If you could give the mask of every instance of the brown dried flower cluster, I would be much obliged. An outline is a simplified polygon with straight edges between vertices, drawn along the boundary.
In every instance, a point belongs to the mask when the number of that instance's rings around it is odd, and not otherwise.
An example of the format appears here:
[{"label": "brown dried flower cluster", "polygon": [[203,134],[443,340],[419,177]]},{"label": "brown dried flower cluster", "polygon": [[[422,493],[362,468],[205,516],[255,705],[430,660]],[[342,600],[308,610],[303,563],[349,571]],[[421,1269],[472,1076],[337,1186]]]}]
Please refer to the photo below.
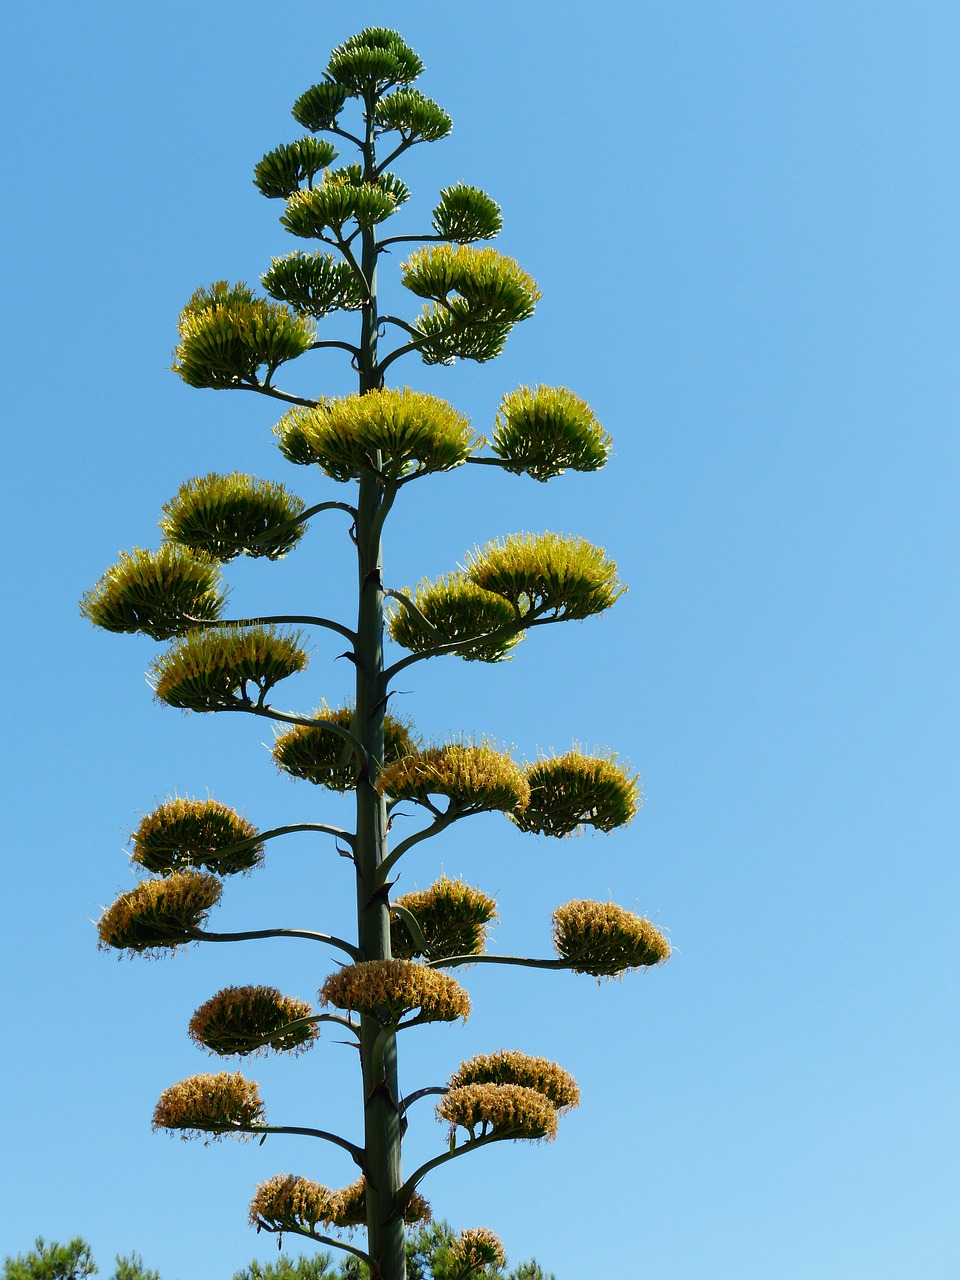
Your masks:
[{"label": "brown dried flower cluster", "polygon": [[481,891],[456,880],[442,878],[425,890],[404,895],[396,899],[392,905],[407,909],[415,917],[426,943],[425,947],[417,944],[402,917],[394,916],[391,921],[391,949],[395,957],[406,959],[422,956],[432,960],[448,957],[483,953],[485,948],[487,927],[497,917],[496,902]]},{"label": "brown dried flower cluster", "polygon": [[560,1113],[579,1106],[580,1091],[573,1077],[557,1064],[547,1058],[530,1056],[514,1050],[500,1050],[490,1054],[477,1055],[462,1063],[450,1079],[448,1088],[455,1089],[471,1084],[511,1084],[533,1089],[547,1098]]},{"label": "brown dried flower cluster", "polygon": [[216,1074],[203,1074],[190,1077],[171,1086],[163,1092],[155,1107],[153,1118],[153,1129],[163,1128],[182,1131],[183,1138],[202,1134],[218,1138],[228,1134],[245,1137],[244,1130],[264,1121],[264,1107],[256,1081],[247,1081],[240,1073],[223,1072]]},{"label": "brown dried flower cluster", "polygon": [[181,871],[163,878],[147,880],[120,896],[102,915],[98,923],[101,948],[111,947],[143,953],[157,953],[193,941],[193,931],[199,928],[211,908],[219,901],[222,891],[221,881],[212,874],[193,871]]},{"label": "brown dried flower cluster", "polygon": [[506,1139],[552,1139],[556,1136],[558,1115],[556,1107],[541,1093],[534,1089],[510,1084],[470,1084],[449,1090],[436,1107],[438,1118],[450,1122],[451,1138],[458,1126],[466,1129],[472,1139],[490,1135]]},{"label": "brown dried flower cluster", "polygon": [[406,1014],[418,1010],[415,1022],[466,1020],[470,1010],[469,996],[456,980],[425,965],[405,960],[372,960],[345,966],[326,980],[319,993],[320,1001],[343,1010],[368,1014],[385,1025],[396,1025]]},{"label": "brown dried flower cluster", "polygon": [[424,800],[433,795],[447,796],[454,807],[476,811],[492,810],[510,812],[524,809],[529,799],[529,785],[522,769],[509,755],[485,744],[453,743],[434,747],[401,758],[381,772],[378,783],[380,791],[395,799]]},{"label": "brown dried flower cluster", "polygon": [[[212,799],[196,800],[177,797],[165,802],[143,818],[133,835],[133,860],[151,872],[163,875],[189,867],[204,867],[219,876],[247,871],[261,862],[263,854],[263,843],[251,843],[258,835],[257,829],[228,806]],[[221,852],[246,842],[246,847],[230,852]]]},{"label": "brown dried flower cluster", "polygon": [[[253,1226],[273,1231],[294,1230],[314,1233],[318,1224],[326,1228],[350,1229],[366,1225],[366,1183],[363,1177],[344,1188],[335,1190],[303,1177],[289,1174],[279,1174],[259,1185],[250,1203],[249,1220]],[[415,1192],[411,1197],[404,1213],[404,1221],[411,1225],[430,1221],[431,1211],[427,1201]]]},{"label": "brown dried flower cluster", "polygon": [[553,916],[553,931],[555,947],[559,955],[570,962],[574,971],[601,977],[618,976],[631,969],[655,965],[667,961],[671,952],[670,944],[650,921],[612,903],[603,903],[587,900],[574,900],[557,908]]},{"label": "brown dried flower cluster", "polygon": [[278,1051],[302,1051],[312,1046],[319,1034],[317,1024],[301,1022],[313,1014],[312,1006],[306,1001],[283,995],[279,990],[266,986],[241,986],[222,989],[196,1010],[189,1024],[188,1033],[198,1044],[221,1056],[263,1053],[270,1049]]}]

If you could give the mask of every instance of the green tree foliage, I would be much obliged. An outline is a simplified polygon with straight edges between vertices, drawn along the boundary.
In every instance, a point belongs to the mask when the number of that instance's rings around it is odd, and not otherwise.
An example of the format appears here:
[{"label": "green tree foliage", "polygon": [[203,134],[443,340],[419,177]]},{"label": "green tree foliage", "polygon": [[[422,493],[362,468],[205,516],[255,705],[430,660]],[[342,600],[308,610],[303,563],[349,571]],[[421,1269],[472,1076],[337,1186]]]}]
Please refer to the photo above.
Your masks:
[{"label": "green tree foliage", "polygon": [[[3,1263],[2,1280],[84,1280],[98,1273],[100,1269],[94,1261],[90,1245],[78,1236],[64,1245],[53,1242],[47,1244],[42,1237],[37,1237],[34,1249],[25,1254],[6,1258]],[[160,1280],[159,1272],[146,1268],[140,1255],[134,1252],[128,1257],[117,1255],[112,1280]]]},{"label": "green tree foliage", "polygon": [[[217,1056],[310,1051],[324,1022],[359,1051],[356,1136],[274,1122],[256,1084],[238,1071],[192,1074],[164,1091],[154,1113],[155,1128],[204,1138],[306,1134],[350,1157],[360,1176],[340,1188],[287,1172],[261,1182],[250,1204],[250,1223],[259,1231],[299,1235],[348,1253],[340,1274],[383,1280],[467,1280],[505,1275],[504,1248],[489,1229],[434,1227],[420,1187],[435,1168],[495,1142],[554,1138],[560,1117],[580,1098],[575,1082],[555,1063],[515,1049],[478,1055],[441,1082],[401,1088],[398,1034],[428,1022],[455,1022],[469,1015],[470,995],[448,971],[481,963],[563,969],[607,979],[666,961],[670,944],[648,920],[615,904],[573,900],[553,913],[554,957],[505,956],[486,948],[498,907],[481,888],[444,878],[420,892],[392,897],[396,866],[408,851],[480,813],[499,813],[534,840],[623,828],[642,803],[637,779],[615,753],[569,752],[522,762],[487,738],[432,741],[386,711],[401,673],[443,655],[492,663],[511,659],[537,628],[604,614],[626,590],[605,550],[567,533],[492,532],[437,580],[408,587],[389,579],[388,522],[392,509],[459,467],[484,465],[538,484],[605,466],[612,441],[584,400],[565,387],[525,386],[503,393],[494,421],[478,423],[436,395],[393,384],[397,363],[491,362],[537,306],[540,288],[520,263],[491,246],[503,223],[494,197],[466,182],[444,187],[417,232],[392,231],[391,219],[415,197],[394,169],[411,147],[442,140],[453,126],[447,112],[415,86],[424,64],[397,32],[376,26],[349,38],[332,53],[321,80],[298,97],[292,114],[309,135],[281,143],[256,163],[253,180],[293,236],[318,246],[274,259],[261,277],[266,298],[245,282],[216,281],[193,291],[181,313],[172,367],[188,387],[253,392],[286,410],[274,429],[281,456],[299,469],[309,497],[237,470],[187,480],[162,509],[160,548],[126,551],[83,598],[81,610],[95,626],[172,642],[150,666],[158,701],[194,713],[241,712],[275,724],[274,763],[290,777],[353,797],[355,818],[347,828],[322,820],[263,831],[219,801],[171,797],[143,820],[133,837],[133,868],[146,877],[106,909],[98,927],[102,947],[151,955],[171,954],[193,942],[289,937],[338,952],[340,963],[312,1001],[265,986],[229,987],[206,1000],[189,1023],[193,1042]],[[214,932],[208,920],[231,876],[256,870],[273,839],[307,830],[339,851],[356,896],[357,934],[342,939],[315,928]],[[319,516],[349,539],[356,555],[356,612],[344,621],[309,608],[273,617],[229,617],[223,568],[242,555],[272,561],[295,552]],[[355,671],[354,696],[343,706],[291,712],[276,703],[286,679],[308,667],[310,633],[332,632]],[[357,391],[337,398],[299,395],[277,384],[286,365],[316,351],[350,360]],[[436,1154],[411,1171],[402,1168],[404,1134],[428,1109],[413,1106],[426,1097],[446,1130]],[[322,1280],[321,1259],[253,1270],[244,1280]],[[401,315],[382,310],[380,276],[396,263],[399,275]],[[547,1280],[531,1261],[512,1280]],[[299,914],[309,906],[301,887],[292,884]]]}]

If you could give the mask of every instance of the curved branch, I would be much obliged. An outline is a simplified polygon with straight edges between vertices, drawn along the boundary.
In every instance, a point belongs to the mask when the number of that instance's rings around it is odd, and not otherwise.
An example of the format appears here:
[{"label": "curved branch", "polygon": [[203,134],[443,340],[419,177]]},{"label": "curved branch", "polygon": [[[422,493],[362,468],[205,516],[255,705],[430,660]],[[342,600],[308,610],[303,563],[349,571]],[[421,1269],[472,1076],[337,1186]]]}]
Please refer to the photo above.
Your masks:
[{"label": "curved branch", "polygon": [[274,1234],[295,1234],[319,1243],[346,1251],[359,1259],[372,1269],[373,1261],[369,1254],[349,1243],[304,1229],[290,1226],[276,1227],[269,1226],[262,1222],[257,1222],[258,1229]]},{"label": "curved branch", "polygon": [[232,389],[253,391],[284,402],[308,408],[318,408],[321,402],[316,400],[298,396],[284,392],[272,386],[268,383],[261,383],[254,380],[249,382],[240,383],[223,389]]},{"label": "curved branch", "polygon": [[384,679],[387,683],[403,670],[417,662],[439,656],[454,654],[468,645],[504,639],[536,626],[566,620],[562,617],[546,618],[537,616],[544,611],[544,606],[540,606],[517,618],[515,622],[476,637],[452,641],[413,653],[391,665],[384,673]]},{"label": "curved branch", "polygon": [[425,961],[430,967],[437,968],[456,967],[478,963],[490,963],[550,969],[569,969],[573,967],[571,962],[563,959],[545,959],[511,956],[499,956],[481,953],[442,958],[438,960]]},{"label": "curved branch", "polygon": [[315,505],[305,510],[299,515],[288,520],[279,525],[265,531],[252,540],[252,546],[256,546],[290,529],[304,524],[313,516],[327,510],[341,510],[350,514],[355,524],[358,517],[357,509],[349,504],[336,501],[327,501]]},{"label": "curved branch", "polygon": [[269,625],[294,625],[317,626],[333,631],[343,636],[355,645],[357,641],[356,633],[344,624],[318,616],[308,615],[275,615],[238,619],[222,619],[211,622],[184,615],[185,620],[205,628],[222,627],[247,627]]},{"label": "curved branch", "polygon": [[347,741],[361,760],[366,760],[367,754],[360,740],[348,729],[330,720],[313,718],[275,710],[267,705],[259,705],[251,703],[247,705],[238,705],[229,709],[239,711],[243,711],[279,722],[313,728],[325,729]]},{"label": "curved branch", "polygon": [[338,340],[319,340],[310,346],[309,350],[316,350],[328,348],[336,348],[345,350],[352,354],[358,361],[361,353],[357,347],[347,342]]},{"label": "curved branch", "polygon": [[247,1053],[252,1052],[258,1048],[269,1045],[280,1036],[284,1035],[301,1028],[324,1022],[330,1022],[344,1027],[352,1032],[359,1039],[359,1027],[347,1019],[335,1014],[317,1014],[296,1019],[273,1030],[258,1036],[251,1035],[245,1039],[242,1049],[234,1051],[241,1053]]},{"label": "curved branch", "polygon": [[198,929],[190,930],[190,937],[198,941],[217,942],[230,942],[283,937],[301,938],[326,943],[343,951],[355,961],[361,960],[361,952],[350,943],[334,935],[305,930],[280,928],[276,929],[252,930],[226,933],[216,933]]},{"label": "curved branch", "polygon": [[399,842],[378,866],[376,888],[382,888],[389,873],[403,855],[417,844],[437,835],[459,818],[469,816],[478,811],[459,809],[451,813],[453,806],[451,801],[451,805],[444,813],[439,813],[436,819],[428,826]]},{"label": "curved branch", "polygon": [[431,242],[454,243],[452,237],[436,234],[432,235],[407,235],[391,237],[378,241],[378,249],[381,249],[392,244],[410,242],[424,243]]},{"label": "curved branch", "polygon": [[399,1109],[401,1116],[405,1114],[406,1110],[415,1102],[427,1096],[440,1095],[445,1095],[448,1091],[447,1086],[432,1086],[420,1089],[401,1099],[399,1105]]},{"label": "curved branch", "polygon": [[425,336],[421,341],[412,341],[397,348],[393,351],[383,360],[378,363],[377,370],[381,379],[391,364],[401,357],[414,351],[419,351],[429,339]]},{"label": "curved branch", "polygon": [[492,457],[485,457],[469,456],[463,460],[469,464],[495,466],[506,470],[510,469],[506,460]]},{"label": "curved branch", "polygon": [[[351,846],[355,843],[355,835],[343,829],[326,824],[314,823],[299,823],[275,828],[259,833],[257,837],[251,837],[250,841],[236,847],[237,852],[243,845],[257,843],[283,835],[293,833],[310,831],[333,836],[336,840],[341,840]],[[233,846],[229,849],[217,850],[217,854],[235,851]]]},{"label": "curved branch", "polygon": [[338,1146],[347,1151],[356,1164],[366,1173],[363,1149],[350,1141],[330,1132],[317,1129],[293,1126],[251,1125],[249,1126],[237,1126],[235,1131],[248,1132],[254,1134],[286,1134],[315,1137]]},{"label": "curved branch", "polygon": [[402,138],[401,143],[381,162],[377,165],[374,171],[376,177],[381,176],[386,170],[389,165],[407,150],[425,140],[423,138],[413,137]]},{"label": "curved branch", "polygon": [[398,1201],[402,1203],[405,1196],[409,1197],[426,1174],[443,1164],[471,1151],[496,1141],[510,1140],[508,1135],[504,1136],[490,1134],[468,1141],[460,1147],[455,1147],[424,1163],[412,1174],[399,1190],[397,1194]]},{"label": "curved branch", "polygon": [[397,317],[391,316],[379,316],[379,324],[392,324],[402,329],[414,337],[418,335],[418,331],[409,323]]},{"label": "curved branch", "polygon": [[397,903],[391,903],[390,908],[391,913],[396,915],[403,923],[409,932],[415,946],[420,951],[426,951],[428,945],[419,922],[414,914],[407,908]]}]

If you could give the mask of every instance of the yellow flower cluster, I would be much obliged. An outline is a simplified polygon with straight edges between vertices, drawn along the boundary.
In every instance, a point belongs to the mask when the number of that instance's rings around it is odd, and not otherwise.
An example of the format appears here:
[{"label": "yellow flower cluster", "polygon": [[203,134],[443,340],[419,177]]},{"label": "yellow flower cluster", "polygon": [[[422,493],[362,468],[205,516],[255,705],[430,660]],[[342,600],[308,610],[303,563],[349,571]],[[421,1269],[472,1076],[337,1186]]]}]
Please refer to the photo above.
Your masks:
[{"label": "yellow flower cluster", "polygon": [[258,829],[243,818],[232,808],[212,799],[196,800],[176,797],[163,803],[143,818],[133,835],[132,860],[150,871],[164,875],[183,868],[202,866],[221,876],[249,870],[261,862],[263,851],[262,843],[251,843],[244,849],[221,855],[221,851],[256,838]]},{"label": "yellow flower cluster", "polygon": [[580,471],[596,471],[604,465],[611,452],[612,438],[603,430],[588,404],[564,387],[537,386],[536,388],[522,387],[504,397],[497,415],[492,441],[493,451],[505,461],[506,469],[518,473],[524,472],[543,482],[560,474],[567,468]]},{"label": "yellow flower cluster", "polygon": [[[288,1174],[279,1174],[259,1185],[250,1203],[249,1220],[253,1226],[274,1231],[293,1230],[314,1233],[317,1227],[348,1229],[366,1225],[366,1183],[363,1177],[343,1189],[334,1190],[304,1177]],[[430,1222],[431,1212],[427,1201],[417,1193],[413,1193],[404,1211],[404,1222],[411,1224]]]},{"label": "yellow flower cluster", "polygon": [[101,948],[111,947],[139,952],[158,952],[192,941],[192,931],[199,928],[210,909],[219,901],[222,891],[221,881],[212,874],[189,870],[174,873],[162,878],[143,881],[133,889],[122,894],[101,916],[98,927]]},{"label": "yellow flower cluster", "polygon": [[600,977],[618,976],[631,969],[655,965],[667,961],[671,952],[670,944],[650,921],[614,904],[585,900],[574,900],[557,908],[553,916],[553,933],[555,946],[559,956],[571,962],[572,970]]},{"label": "yellow flower cluster", "polygon": [[465,1128],[472,1139],[490,1135],[505,1139],[552,1139],[556,1136],[558,1113],[551,1101],[537,1090],[518,1085],[485,1083],[464,1085],[450,1090],[436,1107],[438,1118],[449,1122],[451,1139],[457,1127]]},{"label": "yellow flower cluster", "polygon": [[368,1014],[385,1025],[395,1025],[407,1014],[417,1010],[416,1022],[466,1020],[470,1010],[469,996],[454,978],[422,964],[404,960],[373,960],[347,965],[327,978],[319,993],[321,1003],[348,1011]]},{"label": "yellow flower cluster", "polygon": [[259,694],[264,694],[278,681],[305,668],[309,659],[300,645],[301,633],[285,634],[270,627],[232,628],[216,631],[195,632],[160,656],[151,666],[149,676],[158,700],[177,708],[199,712],[235,709],[249,701],[248,685],[253,685]]},{"label": "yellow flower cluster", "polygon": [[393,905],[404,908],[415,916],[426,944],[423,948],[415,942],[404,920],[398,916],[391,918],[391,947],[393,956],[406,959],[423,956],[430,960],[448,957],[482,953],[485,949],[487,926],[497,917],[496,902],[481,891],[462,882],[443,877],[425,890],[397,897]]},{"label": "yellow flower cluster", "polygon": [[308,1002],[284,995],[274,987],[250,985],[223,989],[195,1010],[187,1031],[193,1040],[210,1051],[221,1056],[263,1053],[270,1049],[278,1051],[302,1051],[312,1046],[319,1034],[316,1023],[301,1024],[292,1028],[288,1025],[311,1017],[313,1010]]},{"label": "yellow flower cluster", "polygon": [[546,532],[541,534],[517,534],[493,541],[471,553],[466,564],[466,575],[479,587],[503,596],[520,610],[522,616],[535,610],[539,616],[551,619],[583,619],[610,608],[626,589],[619,581],[616,563],[606,558],[603,550],[580,538]]},{"label": "yellow flower cluster", "polygon": [[576,749],[561,756],[541,759],[527,766],[526,775],[531,789],[530,802],[525,810],[512,817],[521,830],[558,837],[578,833],[585,825],[606,832],[625,825],[634,817],[642,802],[637,776],[631,774],[612,756],[588,756]]},{"label": "yellow flower cluster", "polygon": [[247,1081],[240,1073],[203,1074],[190,1077],[171,1086],[162,1093],[154,1110],[153,1127],[182,1131],[182,1137],[204,1134],[218,1138],[228,1134],[245,1137],[244,1130],[264,1121],[264,1108],[256,1081]]},{"label": "yellow flower cluster", "polygon": [[547,1098],[561,1114],[579,1105],[580,1091],[573,1077],[557,1064],[543,1057],[533,1057],[514,1050],[500,1050],[490,1054],[480,1054],[462,1063],[450,1079],[448,1089],[455,1089],[471,1084],[511,1084],[533,1089]]},{"label": "yellow flower cluster", "polygon": [[395,799],[425,799],[432,795],[446,795],[455,807],[475,811],[496,810],[510,812],[524,809],[529,799],[529,785],[522,769],[509,755],[483,743],[478,745],[464,742],[432,747],[400,759],[382,771],[378,784],[381,791]]},{"label": "yellow flower cluster", "polygon": [[[272,751],[273,757],[279,769],[298,779],[303,779],[335,791],[345,792],[355,788],[358,768],[357,761],[346,740],[334,731],[323,727],[324,723],[334,724],[344,729],[351,729],[355,709],[351,706],[333,709],[323,705],[313,713],[312,718],[322,723],[315,726],[298,725],[277,735]],[[384,724],[384,756],[387,763],[392,762],[416,749],[409,726],[399,719],[387,713]]]},{"label": "yellow flower cluster", "polygon": [[326,474],[339,481],[355,479],[376,460],[376,469],[388,480],[452,469],[465,461],[477,442],[468,419],[447,402],[427,394],[405,389],[384,388],[328,401],[317,408],[296,408],[284,416],[275,429],[283,454],[296,463],[316,462]]},{"label": "yellow flower cluster", "polygon": [[498,1270],[506,1266],[506,1256],[501,1240],[489,1228],[474,1228],[463,1230],[450,1247],[451,1280],[465,1280],[472,1276],[484,1276],[488,1274],[487,1268]]}]

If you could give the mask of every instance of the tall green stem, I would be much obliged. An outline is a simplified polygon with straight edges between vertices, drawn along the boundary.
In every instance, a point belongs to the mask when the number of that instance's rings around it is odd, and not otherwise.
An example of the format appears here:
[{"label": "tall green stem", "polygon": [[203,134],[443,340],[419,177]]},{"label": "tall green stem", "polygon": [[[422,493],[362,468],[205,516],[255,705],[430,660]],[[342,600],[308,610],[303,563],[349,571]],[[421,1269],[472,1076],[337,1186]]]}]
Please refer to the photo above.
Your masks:
[{"label": "tall green stem", "polygon": [[[365,961],[391,958],[388,889],[379,885],[378,869],[387,856],[387,804],[377,789],[377,773],[383,762],[386,683],[383,656],[384,608],[381,537],[384,489],[374,470],[361,474],[356,531],[358,562],[358,612],[356,662],[356,734],[365,749],[365,762],[360,763],[356,791],[357,814],[356,845],[359,950]],[[382,1037],[380,1024],[365,1015],[361,1019],[360,1045],[364,1096],[364,1152],[367,1180],[368,1251],[372,1261],[373,1280],[406,1280],[404,1225],[396,1197],[401,1185],[401,1127],[395,1034]],[[374,227],[363,230],[361,264],[369,298],[362,311],[358,390],[363,394],[376,389],[380,381],[377,348],[379,322],[377,304],[377,241]],[[374,122],[375,101],[372,93],[365,101],[364,179],[376,180]]]}]

